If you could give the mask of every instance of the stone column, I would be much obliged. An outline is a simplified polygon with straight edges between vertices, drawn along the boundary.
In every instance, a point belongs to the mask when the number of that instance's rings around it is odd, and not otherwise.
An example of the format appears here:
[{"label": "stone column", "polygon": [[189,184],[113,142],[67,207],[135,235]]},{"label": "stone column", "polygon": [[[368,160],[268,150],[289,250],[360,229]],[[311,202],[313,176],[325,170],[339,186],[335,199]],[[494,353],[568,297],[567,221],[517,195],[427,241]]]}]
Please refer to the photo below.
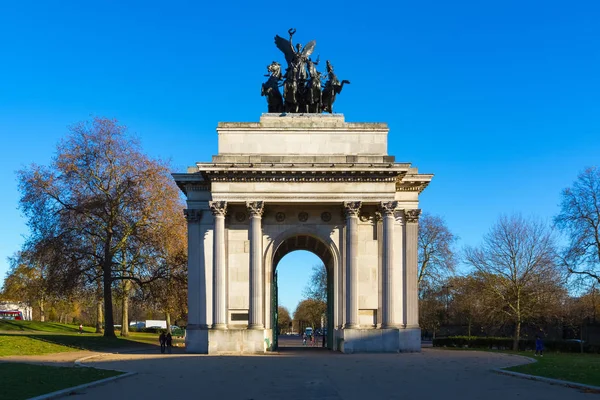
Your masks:
[{"label": "stone column", "polygon": [[418,315],[418,287],[417,283],[418,257],[418,220],[421,213],[421,209],[415,209],[411,210],[405,210],[405,241],[406,245],[405,266],[405,282],[406,328],[419,328]]},{"label": "stone column", "polygon": [[223,201],[210,201],[209,206],[214,216],[214,251],[213,255],[214,265],[214,287],[213,291],[214,299],[213,303],[214,311],[213,329],[227,329],[227,309],[226,305],[227,297],[226,289],[227,285],[226,278],[225,224],[225,218],[227,207],[227,202]]},{"label": "stone column", "polygon": [[201,283],[205,283],[205,272],[203,268],[203,260],[201,259],[203,251],[203,244],[201,238],[201,233],[200,222],[202,214],[202,210],[196,209],[185,209],[184,214],[188,224],[188,329],[207,329],[206,301],[201,297],[206,289]]},{"label": "stone column", "polygon": [[250,216],[250,226],[249,237],[250,241],[249,262],[250,297],[249,306],[249,329],[264,329],[263,313],[263,284],[262,241],[262,230],[261,223],[264,206],[264,202],[260,201],[246,203]]},{"label": "stone column", "polygon": [[346,219],[346,307],[346,320],[345,329],[359,328],[358,315],[358,299],[359,295],[358,290],[358,217],[360,208],[362,203],[359,200],[354,202],[344,202],[344,206]]},{"label": "stone column", "polygon": [[395,219],[394,212],[398,205],[398,201],[392,201],[388,202],[381,202],[380,208],[383,222],[383,230],[382,269],[382,321],[381,328],[394,328],[398,325],[395,319],[394,300],[395,295],[399,295],[395,291],[396,286],[394,270],[395,259],[394,258],[394,229]]}]

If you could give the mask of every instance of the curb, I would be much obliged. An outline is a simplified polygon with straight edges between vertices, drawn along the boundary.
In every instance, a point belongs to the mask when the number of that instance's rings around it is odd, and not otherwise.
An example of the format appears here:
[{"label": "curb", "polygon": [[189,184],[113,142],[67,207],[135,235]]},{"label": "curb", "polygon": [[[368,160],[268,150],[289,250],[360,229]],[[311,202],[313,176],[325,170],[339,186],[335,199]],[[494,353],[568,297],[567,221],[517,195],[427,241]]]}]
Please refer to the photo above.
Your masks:
[{"label": "curb", "polygon": [[523,379],[539,381],[554,385],[558,385],[567,387],[572,388],[584,390],[587,392],[597,393],[600,394],[600,386],[587,385],[574,382],[555,379],[521,373],[511,371],[507,371],[502,369],[492,369],[492,371],[499,374],[506,375]]},{"label": "curb", "polygon": [[[137,374],[137,372],[129,372],[118,370],[112,370],[110,371],[124,372],[120,375],[94,381],[76,386],[63,389],[42,395],[28,399],[29,400],[43,400],[54,399],[71,395],[76,391],[93,387],[132,376]],[[90,359],[108,354],[110,353],[100,353],[93,355],[84,357],[74,361],[75,367],[86,367],[83,362]]]},{"label": "curb", "polygon": [[128,372],[120,375],[99,380],[76,386],[64,389],[46,394],[31,398],[28,400],[42,400],[53,399],[71,395],[76,391],[100,385],[123,378],[124,378],[137,374],[134,372]]}]

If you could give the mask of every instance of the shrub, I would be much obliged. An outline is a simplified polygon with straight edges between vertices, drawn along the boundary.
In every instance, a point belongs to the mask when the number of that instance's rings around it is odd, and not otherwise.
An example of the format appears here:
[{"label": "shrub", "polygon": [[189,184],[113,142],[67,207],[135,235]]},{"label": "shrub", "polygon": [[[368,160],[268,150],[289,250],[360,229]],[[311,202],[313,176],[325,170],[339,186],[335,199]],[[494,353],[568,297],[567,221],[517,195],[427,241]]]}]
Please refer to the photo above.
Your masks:
[{"label": "shrub", "polygon": [[[506,350],[512,350],[513,346],[513,339],[505,337],[484,337],[452,336],[454,337],[438,338],[433,340],[433,347],[472,348]],[[544,339],[543,343],[545,351],[566,352],[581,352],[580,343],[576,342],[560,340],[552,341]],[[535,339],[520,339],[518,347],[520,351],[533,351],[535,348]],[[590,352],[597,353],[600,349],[598,346],[591,346],[584,343],[584,352]]]}]

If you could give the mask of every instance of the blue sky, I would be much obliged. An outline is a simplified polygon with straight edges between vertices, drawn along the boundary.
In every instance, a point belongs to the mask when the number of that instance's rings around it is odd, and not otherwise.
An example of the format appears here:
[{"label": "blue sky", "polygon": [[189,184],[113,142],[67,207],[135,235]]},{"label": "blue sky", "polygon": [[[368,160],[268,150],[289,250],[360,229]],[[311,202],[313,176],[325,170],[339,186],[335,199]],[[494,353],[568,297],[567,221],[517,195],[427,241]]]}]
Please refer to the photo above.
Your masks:
[{"label": "blue sky", "polygon": [[[434,180],[421,197],[423,210],[443,216],[451,230],[461,237],[459,245],[476,244],[501,213],[520,212],[549,219],[558,212],[560,191],[571,184],[583,167],[600,163],[600,4],[596,1],[437,1],[344,2],[310,3],[289,2],[190,2],[118,1],[90,2],[59,1],[4,2],[0,7],[0,35],[3,39],[0,61],[0,174],[0,280],[8,268],[6,258],[19,249],[26,228],[17,208],[19,198],[14,171],[32,162],[49,164],[57,141],[66,134],[68,125],[95,116],[115,117],[139,137],[149,155],[171,160],[174,171],[183,171],[195,162],[209,160],[217,150],[216,124],[220,121],[256,121],[267,106],[259,91],[267,65],[273,60],[285,61],[272,42],[275,34],[285,36],[289,27],[297,28],[296,40],[302,43],[317,39],[316,55],[331,60],[340,79],[351,80],[334,107],[351,122],[387,122],[390,128],[389,151],[400,162],[412,162],[422,173],[435,173]],[[287,256],[279,276],[285,292],[298,292],[283,304],[293,309],[315,260],[300,252]]]}]

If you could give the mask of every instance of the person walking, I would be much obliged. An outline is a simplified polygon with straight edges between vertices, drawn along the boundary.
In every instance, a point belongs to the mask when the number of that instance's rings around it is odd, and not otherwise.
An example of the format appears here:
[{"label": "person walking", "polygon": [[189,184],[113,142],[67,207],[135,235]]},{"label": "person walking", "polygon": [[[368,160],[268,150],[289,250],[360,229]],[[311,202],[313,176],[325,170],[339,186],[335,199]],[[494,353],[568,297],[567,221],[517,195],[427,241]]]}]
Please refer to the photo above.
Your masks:
[{"label": "person walking", "polygon": [[306,340],[307,336],[306,333],[303,333],[303,346],[306,346]]},{"label": "person walking", "polygon": [[159,341],[160,345],[161,353],[165,354],[166,341],[166,337],[164,331],[161,331],[161,333],[159,337]]},{"label": "person walking", "polygon": [[535,340],[535,354],[533,355],[543,357],[543,343],[541,337],[538,335],[536,335]]},{"label": "person walking", "polygon": [[168,354],[171,354],[172,352],[172,337],[171,333],[167,333],[166,338],[166,347]]}]

